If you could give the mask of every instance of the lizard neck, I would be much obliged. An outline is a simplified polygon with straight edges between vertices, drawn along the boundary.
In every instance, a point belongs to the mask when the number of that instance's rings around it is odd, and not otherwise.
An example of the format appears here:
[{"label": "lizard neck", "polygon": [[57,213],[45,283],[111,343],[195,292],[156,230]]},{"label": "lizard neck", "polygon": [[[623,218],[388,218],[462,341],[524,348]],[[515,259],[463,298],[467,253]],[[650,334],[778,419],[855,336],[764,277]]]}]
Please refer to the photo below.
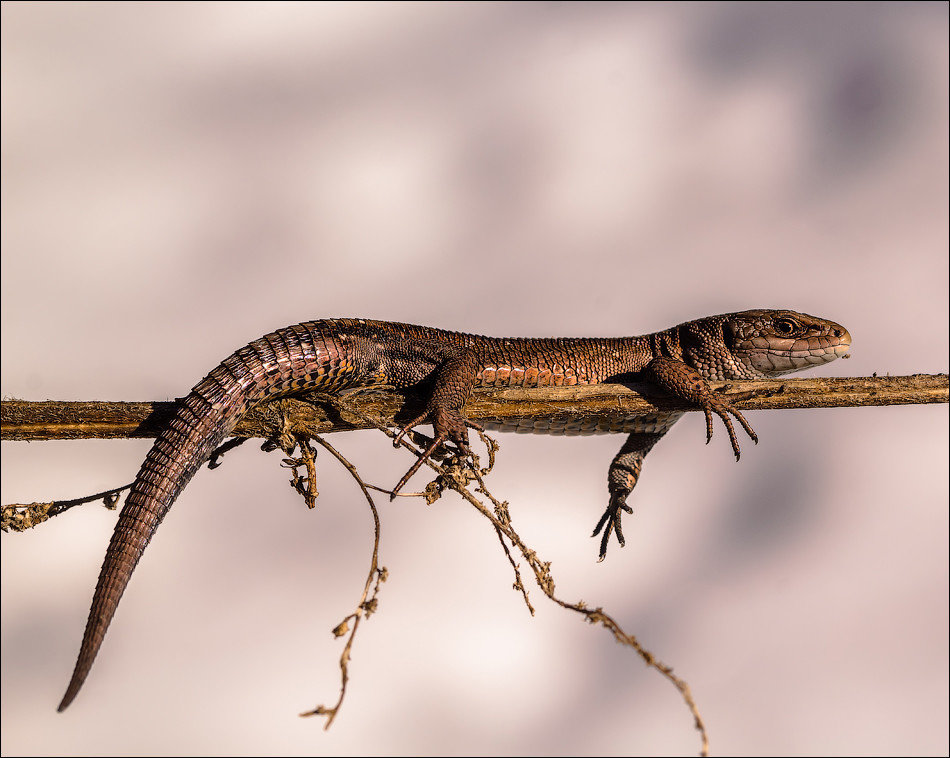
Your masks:
[{"label": "lizard neck", "polygon": [[679,326],[664,330],[640,336],[624,338],[622,342],[624,346],[622,370],[617,373],[637,373],[643,370],[654,358],[664,357],[680,361],[684,360]]}]

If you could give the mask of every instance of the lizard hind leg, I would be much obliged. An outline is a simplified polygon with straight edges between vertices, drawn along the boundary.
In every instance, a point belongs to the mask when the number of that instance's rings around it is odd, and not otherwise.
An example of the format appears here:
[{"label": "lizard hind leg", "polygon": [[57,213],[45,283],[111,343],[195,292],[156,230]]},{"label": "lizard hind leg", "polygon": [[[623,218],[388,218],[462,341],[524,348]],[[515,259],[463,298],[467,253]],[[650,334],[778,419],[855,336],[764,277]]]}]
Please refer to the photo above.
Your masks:
[{"label": "lizard hind leg", "polygon": [[[430,443],[423,452],[419,454],[417,459],[407,472],[390,492],[390,500],[394,499],[401,489],[422,465],[447,438],[447,434],[440,434],[436,431]],[[426,411],[413,419],[403,426],[393,440],[394,447],[398,447],[402,442],[403,438],[416,426],[429,420],[433,412],[428,408]]]},{"label": "lizard hind leg", "polygon": [[481,428],[466,419],[463,410],[474,384],[475,376],[475,357],[469,353],[461,352],[448,358],[437,370],[433,388],[426,410],[403,427],[394,439],[394,445],[398,446],[406,435],[414,426],[429,421],[433,424],[434,438],[391,492],[391,500],[443,443],[452,442],[461,455],[470,456],[471,452],[468,442],[468,426],[481,430]]}]

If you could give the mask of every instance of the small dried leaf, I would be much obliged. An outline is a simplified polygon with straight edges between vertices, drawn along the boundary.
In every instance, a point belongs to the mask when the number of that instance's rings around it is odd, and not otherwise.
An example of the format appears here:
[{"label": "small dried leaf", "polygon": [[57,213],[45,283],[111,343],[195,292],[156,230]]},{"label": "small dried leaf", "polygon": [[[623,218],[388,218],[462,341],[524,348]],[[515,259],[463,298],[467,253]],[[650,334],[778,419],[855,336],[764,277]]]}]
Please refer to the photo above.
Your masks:
[{"label": "small dried leaf", "polygon": [[49,519],[49,510],[56,503],[48,502],[47,503],[13,504],[2,507],[2,519],[0,519],[0,528],[5,532],[11,531],[20,532],[25,531]]},{"label": "small dried leaf", "polygon": [[442,489],[437,480],[429,483],[426,487],[423,493],[427,505],[430,505],[437,501],[442,495]]}]

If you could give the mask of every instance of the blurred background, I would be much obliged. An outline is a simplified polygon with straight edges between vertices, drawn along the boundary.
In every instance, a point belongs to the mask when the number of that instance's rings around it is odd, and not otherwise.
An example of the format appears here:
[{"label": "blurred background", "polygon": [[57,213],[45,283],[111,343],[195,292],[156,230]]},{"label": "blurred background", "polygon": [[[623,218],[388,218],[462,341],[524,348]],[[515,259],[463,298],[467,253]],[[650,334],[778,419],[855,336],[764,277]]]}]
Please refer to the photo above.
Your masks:
[{"label": "blurred background", "polygon": [[[756,307],[788,307],[841,321],[853,334],[853,357],[812,373],[823,377],[948,371],[948,13],[946,3],[768,4],[740,3],[287,3],[199,4],[3,3],[2,20],[2,395],[27,399],[163,400],[180,396],[229,352],[274,328],[313,318],[360,315],[498,335],[616,335],[645,333],[706,314]],[[381,560],[391,574],[354,647],[347,698],[331,730],[295,714],[337,699],[341,645],[329,632],[357,603],[369,560],[373,524],[360,494],[328,456],[321,456],[318,509],[308,512],[273,455],[246,444],[213,473],[200,472],[162,526],[135,575],[85,688],[66,714],[54,712],[70,674],[114,515],[92,504],[2,543],[2,754],[692,754],[700,746],[688,712],[672,686],[609,636],[531,592],[538,615],[529,617],[491,527],[460,500],[381,502]],[[622,438],[554,439],[506,434],[491,485],[510,504],[515,527],[552,567],[562,597],[603,607],[691,685],[717,754],[947,754],[948,748],[948,414],[946,405],[749,413],[761,440],[736,465],[721,427],[706,448],[701,415],[689,414],[649,457],[626,524],[627,546],[599,565],[590,531],[604,508],[606,469]],[[2,503],[78,497],[131,481],[150,444],[140,441],[2,443]],[[352,433],[331,439],[379,485],[393,485],[412,460],[377,433]]]}]

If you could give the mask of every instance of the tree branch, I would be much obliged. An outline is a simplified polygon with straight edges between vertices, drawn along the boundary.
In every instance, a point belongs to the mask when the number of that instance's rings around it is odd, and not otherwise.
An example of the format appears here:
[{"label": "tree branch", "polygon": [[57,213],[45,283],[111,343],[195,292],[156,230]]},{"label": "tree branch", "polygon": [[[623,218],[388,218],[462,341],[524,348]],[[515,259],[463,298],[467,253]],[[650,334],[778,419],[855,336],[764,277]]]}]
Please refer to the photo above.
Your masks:
[{"label": "tree branch", "polygon": [[[476,389],[466,407],[466,415],[473,421],[577,421],[595,419],[606,423],[626,417],[662,411],[691,411],[696,409],[648,385],[597,384],[571,387]],[[714,389],[723,391],[739,410],[764,410],[948,402],[950,391],[947,374],[915,374],[911,376],[881,376],[832,379],[794,379],[745,382],[711,382]],[[43,440],[140,437],[155,437],[170,419],[175,403],[76,402],[7,400],[0,402],[0,440]],[[323,404],[294,400],[284,402],[295,432],[311,435],[367,428],[366,421]],[[363,414],[391,421],[410,418],[413,405],[401,393],[375,388],[347,397]],[[235,436],[271,438],[280,427],[276,403],[267,401],[248,413],[234,431]]]},{"label": "tree branch", "polygon": [[[569,387],[477,389],[466,406],[466,416],[473,421],[575,422],[594,419],[605,424],[627,417],[662,411],[691,411],[698,410],[646,384],[602,384]],[[931,403],[946,403],[950,398],[948,374],[919,374],[910,376],[801,379],[709,383],[716,390],[723,391],[738,410],[868,406]],[[174,412],[174,402],[73,402],[6,400],[0,402],[0,440],[33,440],[156,437]],[[307,436],[369,427],[360,417],[319,402],[319,395],[312,396],[318,401],[283,400],[293,431]],[[348,396],[362,414],[392,421],[408,420],[419,407],[396,391],[374,388]],[[271,400],[253,409],[240,421],[234,432],[235,436],[270,438],[281,428],[276,403]]]}]

